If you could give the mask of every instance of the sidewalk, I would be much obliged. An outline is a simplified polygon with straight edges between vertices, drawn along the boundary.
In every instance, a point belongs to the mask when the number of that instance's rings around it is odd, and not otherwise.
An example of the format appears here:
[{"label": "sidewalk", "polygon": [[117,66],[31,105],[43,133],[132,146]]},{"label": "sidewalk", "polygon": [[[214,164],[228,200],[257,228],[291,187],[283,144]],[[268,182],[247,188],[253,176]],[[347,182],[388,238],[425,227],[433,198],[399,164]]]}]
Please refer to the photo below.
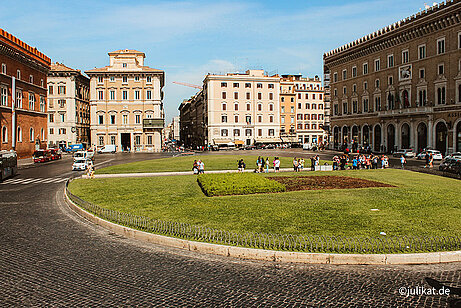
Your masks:
[{"label": "sidewalk", "polygon": [[26,158],[22,159],[18,159],[17,163],[18,169],[26,169],[33,166],[34,164],[33,158]]},{"label": "sidewalk", "polygon": [[[95,174],[93,178],[107,178],[130,177],[150,177],[163,176],[186,175],[194,175],[193,171],[187,171],[183,172],[166,172],[144,173],[132,173],[110,174]],[[206,174],[212,174],[233,173],[237,173],[237,170],[211,170],[209,171],[205,171]],[[279,170],[281,172],[293,172],[293,168],[284,168]],[[252,173],[255,171],[252,169],[248,169],[243,172],[248,173]],[[306,168],[300,172],[311,171],[310,166],[309,168]],[[275,173],[274,169],[269,169],[269,173]],[[86,175],[82,175],[82,178],[90,178]]]}]

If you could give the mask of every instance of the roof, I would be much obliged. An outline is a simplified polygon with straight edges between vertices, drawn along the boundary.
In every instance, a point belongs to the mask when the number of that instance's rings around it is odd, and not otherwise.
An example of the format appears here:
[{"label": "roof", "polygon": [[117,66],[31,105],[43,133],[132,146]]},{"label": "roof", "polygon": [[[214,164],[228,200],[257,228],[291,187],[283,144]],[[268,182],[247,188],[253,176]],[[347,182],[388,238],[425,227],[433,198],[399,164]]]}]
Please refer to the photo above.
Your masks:
[{"label": "roof", "polygon": [[63,63],[56,62],[51,64],[51,71],[68,72],[80,72],[80,70],[74,69],[71,68],[64,65]]},{"label": "roof", "polygon": [[25,43],[13,35],[4,30],[0,28],[0,41],[4,42],[18,50],[22,52],[40,62],[49,68],[50,62],[51,64],[51,59],[41,52],[37,50],[37,48],[31,46]]},{"label": "roof", "polygon": [[131,70],[123,69],[117,70],[110,66],[106,66],[101,68],[96,68],[89,70],[88,70],[84,72],[88,74],[97,73],[122,73],[120,72],[126,73],[143,72],[147,72],[164,73],[164,71],[162,70],[156,69],[146,66],[138,66],[136,70]]},{"label": "roof", "polygon": [[144,55],[144,53],[136,50],[130,49],[124,49],[122,50],[118,50],[111,52],[107,53],[110,55],[115,54],[140,54]]}]

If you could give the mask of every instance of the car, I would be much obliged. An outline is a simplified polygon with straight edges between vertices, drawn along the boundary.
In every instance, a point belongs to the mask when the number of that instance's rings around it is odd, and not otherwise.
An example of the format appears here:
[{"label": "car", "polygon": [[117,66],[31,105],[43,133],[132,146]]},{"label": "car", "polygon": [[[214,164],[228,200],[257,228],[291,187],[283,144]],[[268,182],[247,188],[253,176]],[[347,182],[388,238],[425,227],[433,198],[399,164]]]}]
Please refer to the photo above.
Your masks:
[{"label": "car", "polygon": [[396,157],[401,157],[402,155],[407,158],[410,158],[415,157],[415,154],[412,149],[402,149],[393,153],[393,156]]},{"label": "car", "polygon": [[455,152],[451,154],[448,156],[455,158],[460,158],[461,160],[461,152]]},{"label": "car", "polygon": [[73,164],[72,167],[72,171],[84,171],[88,169],[88,166],[93,162],[89,159],[83,158],[78,158],[76,159],[75,159]]},{"label": "car", "polygon": [[49,149],[51,154],[51,160],[57,160],[62,158],[62,153],[61,149],[59,149],[51,148],[53,149]]},{"label": "car", "polygon": [[459,177],[461,178],[461,159],[453,159],[449,165],[448,165],[444,171],[450,173],[455,174]]},{"label": "car", "polygon": [[416,156],[417,159],[420,160],[421,160],[425,159],[426,153],[432,154],[433,158],[433,160],[442,160],[443,158],[443,157],[440,151],[436,150],[432,150],[428,149],[428,150],[423,151]]},{"label": "car", "polygon": [[448,167],[456,161],[456,158],[455,158],[448,156],[440,163],[439,168],[440,171],[447,171]]},{"label": "car", "polygon": [[46,162],[51,160],[51,151],[49,150],[37,150],[33,153],[33,157],[34,163],[41,163]]},{"label": "car", "polygon": [[115,145],[106,145],[98,151],[99,154],[106,153],[110,153],[114,154],[116,151],[117,146]]}]

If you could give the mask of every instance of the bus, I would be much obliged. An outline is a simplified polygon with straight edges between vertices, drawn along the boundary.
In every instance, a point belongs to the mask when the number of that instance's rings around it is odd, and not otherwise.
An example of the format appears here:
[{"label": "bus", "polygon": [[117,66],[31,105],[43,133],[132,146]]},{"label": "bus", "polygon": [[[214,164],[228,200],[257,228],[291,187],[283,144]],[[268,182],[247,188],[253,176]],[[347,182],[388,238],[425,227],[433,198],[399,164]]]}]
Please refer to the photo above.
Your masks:
[{"label": "bus", "polygon": [[17,156],[16,152],[12,151],[0,151],[0,182],[9,177],[17,174]]}]

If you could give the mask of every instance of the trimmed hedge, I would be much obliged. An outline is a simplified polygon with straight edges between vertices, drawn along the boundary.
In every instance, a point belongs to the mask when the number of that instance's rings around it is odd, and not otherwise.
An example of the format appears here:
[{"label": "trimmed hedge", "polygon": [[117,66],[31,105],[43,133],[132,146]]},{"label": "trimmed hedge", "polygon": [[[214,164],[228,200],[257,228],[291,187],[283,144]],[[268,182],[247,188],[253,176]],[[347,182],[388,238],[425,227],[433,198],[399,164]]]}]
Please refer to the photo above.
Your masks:
[{"label": "trimmed hedge", "polygon": [[210,197],[214,196],[237,195],[241,195],[261,193],[266,193],[285,192],[286,188],[285,185],[273,180],[268,179],[260,175],[252,173],[227,173],[223,174],[204,174],[198,175],[197,182],[206,196]]}]

